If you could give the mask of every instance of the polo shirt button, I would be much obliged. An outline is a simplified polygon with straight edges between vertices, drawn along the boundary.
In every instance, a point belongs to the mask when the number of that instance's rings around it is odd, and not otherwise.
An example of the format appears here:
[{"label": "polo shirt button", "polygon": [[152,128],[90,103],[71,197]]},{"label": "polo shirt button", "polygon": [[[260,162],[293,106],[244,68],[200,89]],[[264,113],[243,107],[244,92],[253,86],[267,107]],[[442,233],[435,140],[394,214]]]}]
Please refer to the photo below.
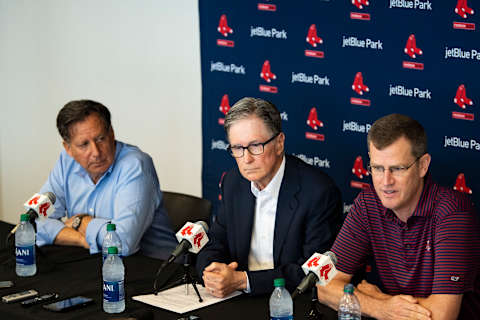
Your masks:
[{"label": "polo shirt button", "polygon": [[93,212],[93,208],[89,208],[91,209],[88,211]]},{"label": "polo shirt button", "polygon": [[408,249],[410,249],[411,246],[408,244],[407,244],[404,246]]}]

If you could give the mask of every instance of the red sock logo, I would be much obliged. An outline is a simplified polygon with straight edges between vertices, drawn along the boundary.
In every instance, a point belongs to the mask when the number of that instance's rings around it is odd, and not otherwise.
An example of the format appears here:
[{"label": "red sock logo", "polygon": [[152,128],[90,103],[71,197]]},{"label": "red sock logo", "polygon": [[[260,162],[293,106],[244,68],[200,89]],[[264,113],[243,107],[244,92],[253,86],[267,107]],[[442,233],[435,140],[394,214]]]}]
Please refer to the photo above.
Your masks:
[{"label": "red sock logo", "polygon": [[323,42],[323,41],[319,36],[318,38],[316,26],[315,24],[312,24],[309,28],[306,40],[311,46],[316,47],[317,45],[317,43],[322,44]]},{"label": "red sock logo", "polygon": [[269,60],[265,60],[264,64],[263,64],[261,73],[260,74],[261,78],[262,78],[267,82],[271,82],[271,79],[276,79],[276,75],[271,71],[271,68]]},{"label": "red sock logo", "polygon": [[312,108],[309,113],[309,115],[307,121],[307,125],[309,125],[312,129],[317,130],[319,126],[320,127],[323,127],[323,122],[318,119],[317,111],[316,108]]},{"label": "red sock logo", "polygon": [[369,1],[367,0],[352,0],[352,4],[356,6],[357,8],[362,9],[363,9],[363,6],[367,6],[369,5]]},{"label": "red sock logo", "polygon": [[355,76],[354,81],[352,85],[352,89],[357,93],[361,95],[363,95],[363,92],[369,92],[369,90],[368,86],[365,85],[363,81],[363,76],[361,72],[357,72]]},{"label": "red sock logo", "polygon": [[222,113],[226,115],[227,113],[230,109],[229,99],[228,94],[224,94],[221,100],[221,103],[219,109]]},{"label": "red sock logo", "polygon": [[358,178],[363,179],[364,176],[368,176],[369,174],[369,172],[364,168],[363,164],[363,160],[361,156],[357,156],[354,162],[353,168],[352,169],[352,173],[356,175]]},{"label": "red sock logo", "polygon": [[222,14],[220,18],[219,23],[217,29],[224,37],[227,37],[228,35],[233,33],[233,29],[228,26],[227,18],[225,14]]},{"label": "red sock logo", "polygon": [[457,91],[454,99],[454,103],[455,103],[464,110],[466,107],[466,105],[473,105],[473,100],[467,97],[466,94],[466,89],[464,85],[462,83],[457,89]]},{"label": "red sock logo", "polygon": [[466,186],[466,184],[465,177],[463,173],[460,173],[457,175],[456,182],[453,188],[454,190],[470,194],[472,194],[472,190]]},{"label": "red sock logo", "polygon": [[423,54],[423,51],[419,48],[417,47],[416,43],[416,39],[414,34],[411,34],[408,38],[404,51],[404,52],[412,58],[416,58],[416,54],[421,55]]},{"label": "red sock logo", "polygon": [[455,12],[463,18],[467,18],[467,14],[473,15],[474,14],[474,10],[467,5],[467,0],[457,0],[457,4],[455,8]]}]

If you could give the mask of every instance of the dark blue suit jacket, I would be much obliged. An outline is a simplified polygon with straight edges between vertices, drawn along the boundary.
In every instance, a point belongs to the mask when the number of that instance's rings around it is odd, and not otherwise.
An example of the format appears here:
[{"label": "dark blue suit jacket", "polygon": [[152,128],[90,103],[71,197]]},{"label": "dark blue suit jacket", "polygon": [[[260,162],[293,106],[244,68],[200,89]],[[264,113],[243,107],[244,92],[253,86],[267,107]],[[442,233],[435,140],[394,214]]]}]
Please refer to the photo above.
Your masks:
[{"label": "dark blue suit jacket", "polygon": [[312,166],[293,156],[286,156],[285,173],[281,184],[277,206],[273,247],[274,269],[259,271],[248,271],[248,259],[255,208],[255,198],[251,191],[250,182],[242,177],[237,167],[226,174],[223,179],[222,186],[222,201],[217,216],[208,233],[210,241],[202,250],[197,257],[197,272],[202,275],[204,268],[212,262],[218,262],[229,263],[235,261],[239,264],[238,270],[247,271],[252,294],[259,294],[270,293],[273,289],[273,279],[280,277],[285,278],[287,289],[291,291],[298,285],[305,275],[300,266],[315,252],[322,253],[330,248],[340,227],[342,219],[342,206],[340,193],[333,180],[319,169]]}]

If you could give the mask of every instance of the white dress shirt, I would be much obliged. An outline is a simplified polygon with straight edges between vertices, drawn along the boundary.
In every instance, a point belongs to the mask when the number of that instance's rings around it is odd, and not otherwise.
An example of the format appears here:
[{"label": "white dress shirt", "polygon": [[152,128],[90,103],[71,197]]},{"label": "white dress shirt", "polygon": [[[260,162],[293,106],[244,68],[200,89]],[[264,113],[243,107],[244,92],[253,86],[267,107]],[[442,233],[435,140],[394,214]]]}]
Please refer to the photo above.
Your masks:
[{"label": "white dress shirt", "polygon": [[[274,177],[264,189],[260,191],[251,181],[251,191],[256,198],[253,228],[252,226],[251,245],[248,260],[248,265],[249,271],[265,270],[274,268],[273,253],[273,246],[275,223],[277,205],[279,193],[285,170],[285,157],[283,157],[282,163]],[[249,281],[247,276],[247,292],[250,291]]]}]

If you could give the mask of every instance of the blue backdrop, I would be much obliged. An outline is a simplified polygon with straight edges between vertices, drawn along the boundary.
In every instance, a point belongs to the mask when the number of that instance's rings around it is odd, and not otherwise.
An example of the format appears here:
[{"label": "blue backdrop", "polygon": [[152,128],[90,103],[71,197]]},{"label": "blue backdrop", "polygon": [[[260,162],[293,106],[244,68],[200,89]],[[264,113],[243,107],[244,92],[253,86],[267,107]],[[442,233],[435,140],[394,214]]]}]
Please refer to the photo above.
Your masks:
[{"label": "blue backdrop", "polygon": [[480,42],[477,28],[480,7],[470,9],[471,1],[460,0],[436,1],[409,0],[371,1],[358,0],[327,1],[199,1],[200,20],[202,83],[203,167],[203,196],[218,207],[219,183],[223,174],[236,164],[226,151],[227,142],[222,124],[225,111],[244,96],[259,97],[273,102],[281,112],[286,140],[286,151],[322,169],[335,179],[342,192],[346,213],[361,188],[371,181],[365,170],[368,160],[366,137],[369,127],[379,117],[394,112],[410,115],[422,123],[427,131],[432,162],[430,172],[437,182],[471,194],[474,202],[479,203],[479,174],[476,165],[480,160],[480,131],[478,109],[480,83],[476,78],[480,70]]}]

